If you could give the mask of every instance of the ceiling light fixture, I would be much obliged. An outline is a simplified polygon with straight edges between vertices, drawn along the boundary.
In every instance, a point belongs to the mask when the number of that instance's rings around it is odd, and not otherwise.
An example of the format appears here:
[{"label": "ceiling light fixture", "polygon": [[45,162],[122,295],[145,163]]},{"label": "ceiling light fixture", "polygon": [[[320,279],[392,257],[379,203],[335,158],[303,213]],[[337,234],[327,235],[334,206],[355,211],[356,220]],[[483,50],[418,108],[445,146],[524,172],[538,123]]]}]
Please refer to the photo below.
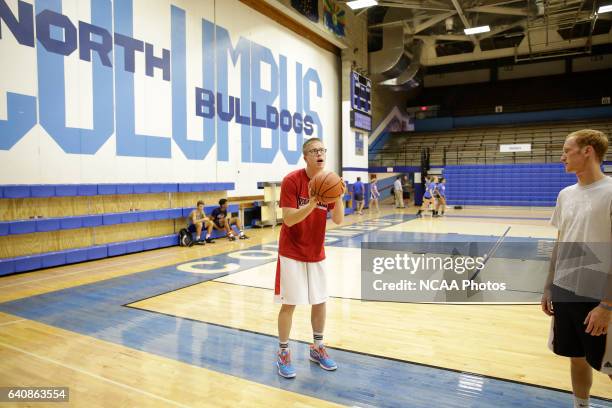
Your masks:
[{"label": "ceiling light fixture", "polygon": [[374,0],[354,0],[346,3],[350,8],[354,10],[369,7],[376,6],[378,5],[378,1]]},{"label": "ceiling light fixture", "polygon": [[464,33],[467,35],[471,35],[488,32],[490,31],[490,28],[487,24],[486,26],[482,26],[470,28],[466,28],[464,29]]},{"label": "ceiling light fixture", "polygon": [[606,13],[608,12],[612,12],[612,4],[607,5],[601,6],[600,6],[598,10],[598,14]]}]

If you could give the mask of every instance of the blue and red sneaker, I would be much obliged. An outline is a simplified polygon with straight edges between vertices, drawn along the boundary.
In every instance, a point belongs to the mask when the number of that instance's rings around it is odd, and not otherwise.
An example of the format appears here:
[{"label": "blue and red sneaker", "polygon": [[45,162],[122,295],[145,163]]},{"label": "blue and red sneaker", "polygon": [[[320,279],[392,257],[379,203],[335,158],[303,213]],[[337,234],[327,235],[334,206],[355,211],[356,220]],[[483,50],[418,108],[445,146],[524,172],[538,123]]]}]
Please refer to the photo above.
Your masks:
[{"label": "blue and red sneaker", "polygon": [[334,360],[330,358],[326,350],[324,345],[318,347],[314,345],[310,345],[310,352],[309,359],[313,362],[319,364],[321,368],[326,369],[324,370],[332,371],[337,369],[337,365]]},{"label": "blue and red sneaker", "polygon": [[291,362],[290,350],[284,349],[278,353],[277,360],[278,374],[285,378],[294,378],[296,375],[296,371],[292,365]]}]

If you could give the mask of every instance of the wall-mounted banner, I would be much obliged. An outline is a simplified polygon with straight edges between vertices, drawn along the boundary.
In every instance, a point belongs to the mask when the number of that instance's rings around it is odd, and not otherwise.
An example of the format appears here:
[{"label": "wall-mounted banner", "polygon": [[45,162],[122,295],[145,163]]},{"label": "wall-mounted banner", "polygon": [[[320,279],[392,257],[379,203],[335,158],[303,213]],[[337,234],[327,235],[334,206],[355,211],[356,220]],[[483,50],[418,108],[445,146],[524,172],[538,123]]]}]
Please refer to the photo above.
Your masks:
[{"label": "wall-mounted banner", "polygon": [[330,168],[335,168],[339,116],[337,56],[325,51],[236,0],[171,1],[123,0],[0,0],[0,53],[3,63],[0,69],[0,160],[11,172],[0,172],[0,183],[195,181],[238,180],[238,188],[256,192],[256,181],[263,181],[273,168],[275,181],[301,163],[301,146],[305,138],[319,137],[324,140],[330,153]]},{"label": "wall-mounted banner", "polygon": [[530,152],[531,150],[531,144],[501,144],[500,146],[499,144],[500,150],[500,152],[504,153],[517,152]]},{"label": "wall-mounted banner", "polygon": [[364,152],[364,137],[363,133],[359,132],[355,132],[355,155],[358,156],[363,156]]}]

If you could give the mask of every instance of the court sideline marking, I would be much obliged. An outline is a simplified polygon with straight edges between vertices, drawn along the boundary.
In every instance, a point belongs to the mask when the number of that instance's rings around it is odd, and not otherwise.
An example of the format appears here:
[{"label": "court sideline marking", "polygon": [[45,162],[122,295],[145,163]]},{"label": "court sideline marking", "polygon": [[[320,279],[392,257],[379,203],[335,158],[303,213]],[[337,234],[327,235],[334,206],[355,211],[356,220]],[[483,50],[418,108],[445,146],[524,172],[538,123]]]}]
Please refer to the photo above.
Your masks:
[{"label": "court sideline marking", "polygon": [[26,319],[18,319],[16,320],[10,321],[8,322],[0,323],[0,326],[4,326],[20,322],[28,320]]},{"label": "court sideline marking", "polygon": [[0,341],[0,346],[19,352],[46,362],[54,364],[80,373],[117,386],[129,390],[167,403],[179,407],[190,408],[190,406],[182,404],[155,394],[153,394],[144,390],[136,388],[126,384],[118,382],[83,369],[43,356],[22,349]]},{"label": "court sideline marking", "polygon": [[[89,272],[101,269],[108,268],[113,268],[117,266],[130,264],[135,263],[143,263],[143,259],[132,259],[130,260],[126,260],[122,262],[113,263],[112,265],[101,265],[89,268],[85,268],[88,262],[82,262],[83,268],[72,272],[68,272],[64,274],[48,276],[21,282],[18,282],[6,285],[0,285],[0,289],[18,286],[22,285],[29,284],[52,279],[57,278],[74,275],[85,272],[89,273]],[[169,256],[166,254],[160,254],[148,257],[147,259],[156,259]],[[33,271],[23,274],[25,278],[25,276],[30,273],[35,273],[39,271]],[[16,273],[8,276],[17,276],[20,274]],[[110,257],[105,259],[111,259]]]}]

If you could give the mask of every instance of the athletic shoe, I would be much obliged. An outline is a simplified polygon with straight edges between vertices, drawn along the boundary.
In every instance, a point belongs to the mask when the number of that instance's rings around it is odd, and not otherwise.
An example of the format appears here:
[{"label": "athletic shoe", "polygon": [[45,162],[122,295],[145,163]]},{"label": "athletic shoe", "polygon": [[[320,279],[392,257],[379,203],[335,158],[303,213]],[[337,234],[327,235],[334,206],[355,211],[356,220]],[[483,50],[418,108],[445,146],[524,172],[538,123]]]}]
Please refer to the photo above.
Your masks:
[{"label": "athletic shoe", "polygon": [[245,239],[249,239],[249,237],[244,234],[243,234],[239,236],[239,239],[243,240]]},{"label": "athletic shoe", "polygon": [[296,376],[296,372],[294,368],[291,363],[291,358],[289,350],[283,350],[277,354],[277,362],[276,362],[278,369],[278,374],[285,378],[293,378]]},{"label": "athletic shoe", "polygon": [[206,243],[215,243],[214,239],[209,237],[210,238],[207,238],[205,239]]},{"label": "athletic shoe", "polygon": [[337,366],[333,359],[330,358],[326,351],[325,346],[317,347],[314,345],[310,345],[310,352],[309,359],[313,362],[319,364],[321,368],[330,371],[336,370]]},{"label": "athletic shoe", "polygon": [[228,240],[231,241],[235,241],[236,239],[237,238],[233,235],[228,235]]},{"label": "athletic shoe", "polygon": [[201,239],[199,240],[194,241],[194,244],[199,245],[205,245],[205,241]]}]

